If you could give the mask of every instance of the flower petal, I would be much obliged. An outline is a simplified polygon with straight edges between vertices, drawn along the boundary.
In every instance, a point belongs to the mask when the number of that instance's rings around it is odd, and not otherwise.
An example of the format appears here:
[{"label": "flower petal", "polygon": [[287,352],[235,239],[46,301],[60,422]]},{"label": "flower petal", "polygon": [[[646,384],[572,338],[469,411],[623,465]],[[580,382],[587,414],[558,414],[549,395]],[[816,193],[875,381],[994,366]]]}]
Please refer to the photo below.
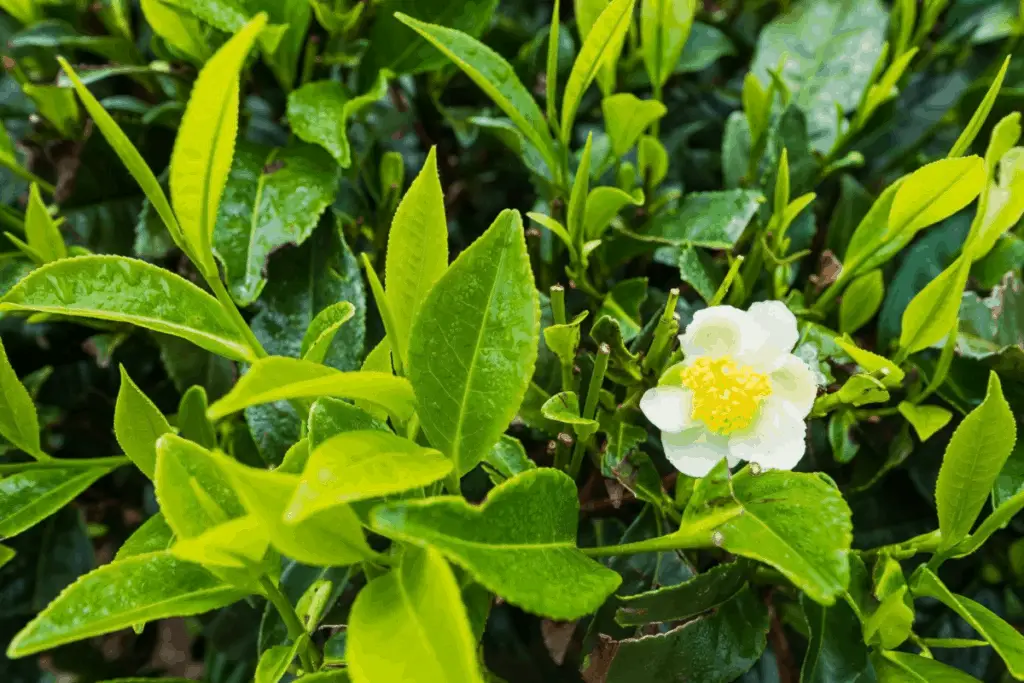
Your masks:
[{"label": "flower petal", "polygon": [[687,326],[684,334],[679,337],[682,348],[687,359],[702,356],[714,358],[725,356],[736,356],[747,350],[753,350],[760,344],[762,336],[757,327],[746,312],[730,306],[714,306],[696,312],[691,323]]},{"label": "flower petal", "polygon": [[801,358],[789,353],[784,359],[781,366],[769,375],[772,386],[772,397],[788,401],[797,415],[803,418],[809,413],[814,403],[818,389],[814,374]]},{"label": "flower petal", "polygon": [[[697,427],[675,433],[662,433],[662,443],[665,454],[670,463],[683,474],[692,477],[702,477],[707,475],[719,461],[729,456],[728,440],[724,437],[710,433],[702,428]],[[736,463],[730,458],[730,466]]]},{"label": "flower petal", "polygon": [[640,401],[639,407],[650,422],[664,432],[678,432],[691,425],[692,401],[692,393],[683,387],[662,385],[651,389],[645,392]]},{"label": "flower petal", "polygon": [[751,305],[748,312],[751,320],[759,329],[756,337],[758,341],[757,347],[745,354],[743,360],[752,365],[770,371],[778,367],[785,355],[792,350],[799,338],[796,317],[781,301],[762,301]]},{"label": "flower petal", "polygon": [[758,418],[749,430],[732,436],[729,440],[729,451],[732,456],[749,462],[756,463],[765,469],[791,470],[804,455],[806,448],[805,440],[806,424],[803,419],[794,412],[788,401],[772,396],[763,404]]}]

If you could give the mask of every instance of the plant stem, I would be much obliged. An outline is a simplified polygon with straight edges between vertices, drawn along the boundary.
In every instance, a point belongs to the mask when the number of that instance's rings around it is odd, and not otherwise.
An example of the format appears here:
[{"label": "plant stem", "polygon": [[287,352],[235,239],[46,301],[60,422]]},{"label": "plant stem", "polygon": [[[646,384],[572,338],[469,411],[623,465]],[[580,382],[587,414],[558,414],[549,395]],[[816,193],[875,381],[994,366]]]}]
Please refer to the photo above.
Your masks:
[{"label": "plant stem", "polygon": [[131,464],[131,460],[125,456],[112,456],[108,457],[73,459],[47,458],[49,459],[20,463],[13,463],[0,465],[0,475],[12,474],[32,470],[73,469],[85,469],[101,467],[114,468]]},{"label": "plant stem", "polygon": [[268,577],[262,577],[259,582],[267,598],[274,606],[280,615],[287,628],[289,636],[294,640],[305,639],[307,645],[299,650],[299,655],[303,668],[311,673],[316,671],[319,667],[320,656],[311,640],[289,599],[284,594]]},{"label": "plant stem", "polygon": [[[589,420],[594,419],[596,412],[601,388],[603,384],[610,357],[610,347],[602,342],[595,357],[594,366],[587,392],[585,405],[581,416]],[[569,470],[569,475],[574,478],[578,475],[587,444],[592,435],[585,438],[579,438],[574,448]]]},{"label": "plant stem", "polygon": [[665,357],[670,347],[672,339],[679,331],[679,325],[675,310],[680,292],[676,287],[669,292],[665,307],[657,324],[649,350],[642,363],[643,370],[648,373],[653,372],[660,373],[663,367]]},{"label": "plant stem", "polygon": [[701,519],[671,534],[626,544],[579,549],[589,557],[613,556],[635,554],[658,551],[707,548],[715,545],[714,534],[718,526],[741,513],[743,508],[735,506]]},{"label": "plant stem", "polygon": [[[556,284],[550,287],[550,303],[554,321],[556,325],[565,325],[567,322],[567,318],[565,306],[565,289],[560,285]],[[568,392],[575,390],[575,383],[573,373],[573,364],[572,359],[564,359],[559,356],[561,375],[562,391]]]},{"label": "plant stem", "polygon": [[267,353],[246,322],[224,286],[218,273],[204,273],[205,278],[222,307],[232,320],[239,331],[245,339],[256,358],[262,358],[267,357]]}]

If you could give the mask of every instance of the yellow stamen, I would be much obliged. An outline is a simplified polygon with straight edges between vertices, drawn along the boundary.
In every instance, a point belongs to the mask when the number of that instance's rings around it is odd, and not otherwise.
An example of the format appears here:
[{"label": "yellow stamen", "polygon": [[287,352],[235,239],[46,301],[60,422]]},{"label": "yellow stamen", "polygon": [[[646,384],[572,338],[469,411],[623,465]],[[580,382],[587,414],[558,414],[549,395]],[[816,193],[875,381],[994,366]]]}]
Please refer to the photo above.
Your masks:
[{"label": "yellow stamen", "polygon": [[728,357],[712,358],[700,357],[680,372],[682,384],[692,391],[693,397],[691,418],[704,423],[707,428],[719,434],[729,434],[748,427],[753,421],[761,401],[772,392],[768,376],[757,372],[749,366],[741,366]]}]

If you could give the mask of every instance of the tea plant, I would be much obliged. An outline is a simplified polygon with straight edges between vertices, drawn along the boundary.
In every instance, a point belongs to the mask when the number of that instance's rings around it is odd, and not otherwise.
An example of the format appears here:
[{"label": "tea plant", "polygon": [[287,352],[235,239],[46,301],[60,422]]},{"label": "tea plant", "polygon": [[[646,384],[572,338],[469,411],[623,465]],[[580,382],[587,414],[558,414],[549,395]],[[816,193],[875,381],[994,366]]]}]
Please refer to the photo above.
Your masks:
[{"label": "tea plant", "polygon": [[814,682],[1024,680],[1024,542],[1017,514],[1024,506],[1024,449],[1015,436],[1024,405],[1024,152],[1020,111],[1024,60],[1012,58],[1024,29],[1024,4],[967,0],[747,0],[577,0],[569,5],[489,0],[104,0],[94,3],[0,0],[3,53],[0,217],[9,247],[0,256],[0,632],[5,634],[4,682],[185,680],[325,683],[779,681]]}]

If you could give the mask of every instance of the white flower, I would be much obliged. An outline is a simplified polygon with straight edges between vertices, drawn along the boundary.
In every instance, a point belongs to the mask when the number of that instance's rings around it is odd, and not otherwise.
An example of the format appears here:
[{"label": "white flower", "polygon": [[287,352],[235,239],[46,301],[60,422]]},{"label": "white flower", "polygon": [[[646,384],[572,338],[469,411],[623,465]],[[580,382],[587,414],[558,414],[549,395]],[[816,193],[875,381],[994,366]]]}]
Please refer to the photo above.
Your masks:
[{"label": "white flower", "polygon": [[641,399],[639,406],[649,420],[662,431],[662,442],[667,459],[681,472],[692,477],[704,477],[724,456],[731,467],[743,460],[757,464],[765,469],[792,469],[805,453],[806,418],[818,392],[813,373],[801,359],[791,353],[798,338],[796,319],[782,302],[770,301],[753,304],[747,312],[728,306],[718,306],[698,311],[680,339],[685,361],[667,370],[658,387],[648,390]]}]

